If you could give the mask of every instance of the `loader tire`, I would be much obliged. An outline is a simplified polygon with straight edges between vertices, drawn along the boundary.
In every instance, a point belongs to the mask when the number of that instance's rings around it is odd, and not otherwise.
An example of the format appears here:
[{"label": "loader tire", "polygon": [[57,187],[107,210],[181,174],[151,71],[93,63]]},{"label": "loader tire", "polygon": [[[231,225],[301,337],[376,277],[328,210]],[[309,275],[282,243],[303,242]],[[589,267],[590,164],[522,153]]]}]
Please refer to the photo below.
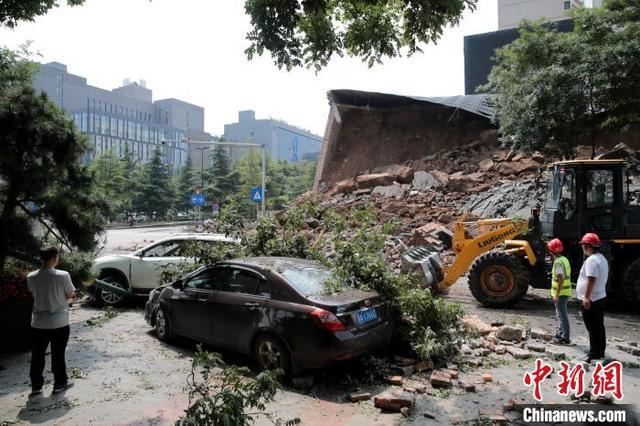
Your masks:
[{"label": "loader tire", "polygon": [[627,267],[623,277],[623,296],[626,302],[630,303],[637,307],[640,302],[640,259],[636,259],[630,263]]},{"label": "loader tire", "polygon": [[513,306],[525,296],[532,281],[531,272],[521,258],[501,252],[490,252],[482,255],[475,260],[470,269],[468,282],[471,293],[483,306],[494,308],[501,308]]}]

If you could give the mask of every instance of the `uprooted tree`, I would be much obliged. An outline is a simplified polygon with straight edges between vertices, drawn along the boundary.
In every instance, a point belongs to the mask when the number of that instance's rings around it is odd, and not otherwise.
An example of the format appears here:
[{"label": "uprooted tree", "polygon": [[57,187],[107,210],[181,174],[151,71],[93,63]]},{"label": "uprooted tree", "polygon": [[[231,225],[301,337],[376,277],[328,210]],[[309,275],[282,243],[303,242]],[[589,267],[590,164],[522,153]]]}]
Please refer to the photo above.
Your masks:
[{"label": "uprooted tree", "polygon": [[640,123],[640,8],[636,0],[608,0],[602,8],[577,10],[573,12],[574,28],[572,32],[564,33],[556,31],[551,24],[543,22],[524,22],[520,27],[520,37],[512,43],[498,50],[496,57],[497,62],[490,74],[488,84],[482,88],[496,94],[491,100],[503,139],[518,149],[525,151],[539,150],[553,156],[573,158],[576,145],[595,144],[596,136],[604,132],[621,132],[631,125]]},{"label": "uprooted tree", "polygon": [[348,0],[245,0],[245,11],[250,16],[252,28],[246,36],[251,45],[245,51],[249,59],[269,51],[277,67],[288,69],[304,66],[318,70],[326,66],[333,56],[342,56],[346,53],[351,56],[360,57],[371,66],[386,57],[391,58],[400,56],[404,48],[409,55],[421,51],[421,45],[439,40],[446,26],[457,24],[465,9],[475,9],[478,0],[376,0],[372,1]]},{"label": "uprooted tree", "polygon": [[94,189],[94,177],[79,160],[86,149],[85,139],[77,132],[72,122],[43,94],[37,94],[31,86],[31,79],[35,66],[21,54],[5,49],[0,49],[0,126],[3,130],[0,135],[0,274],[3,270],[8,256],[29,260],[33,259],[40,241],[33,233],[33,223],[37,222],[66,247],[90,250],[96,245],[96,235],[103,230],[103,218],[101,213],[107,206]]}]

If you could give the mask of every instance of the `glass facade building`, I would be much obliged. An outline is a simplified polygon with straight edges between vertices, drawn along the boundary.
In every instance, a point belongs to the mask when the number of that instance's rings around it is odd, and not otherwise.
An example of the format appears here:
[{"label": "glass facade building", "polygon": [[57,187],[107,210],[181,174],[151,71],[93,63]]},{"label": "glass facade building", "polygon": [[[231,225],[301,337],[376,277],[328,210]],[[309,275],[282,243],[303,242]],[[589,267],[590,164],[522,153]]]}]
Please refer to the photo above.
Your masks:
[{"label": "glass facade building", "polygon": [[71,118],[82,133],[86,134],[91,147],[84,157],[84,162],[89,163],[97,156],[111,151],[120,158],[130,151],[138,162],[143,163],[149,160],[158,146],[163,151],[165,161],[176,169],[186,163],[189,150],[187,139],[207,140],[211,137],[204,131],[204,108],[176,99],[152,101],[152,91],[146,88],[144,81],[133,83],[125,80],[123,86],[112,90],[107,90],[88,85],[85,78],[68,73],[65,64],[53,63],[41,64],[34,80],[34,88],[43,92]]}]

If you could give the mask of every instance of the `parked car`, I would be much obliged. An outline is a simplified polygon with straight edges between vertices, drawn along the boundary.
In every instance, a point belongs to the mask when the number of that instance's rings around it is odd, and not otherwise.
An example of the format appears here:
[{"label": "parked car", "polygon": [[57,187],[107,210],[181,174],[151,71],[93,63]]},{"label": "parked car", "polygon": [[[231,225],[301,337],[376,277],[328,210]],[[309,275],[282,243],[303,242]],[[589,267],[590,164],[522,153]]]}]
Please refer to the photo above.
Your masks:
[{"label": "parked car", "polygon": [[[162,239],[132,253],[126,254],[105,256],[95,259],[92,268],[93,272],[98,275],[100,279],[111,284],[128,290],[135,294],[146,296],[151,290],[161,285],[161,268],[167,265],[176,264],[189,259],[184,256],[183,252],[188,242],[199,242],[205,244],[237,244],[237,240],[220,234],[179,234]],[[99,302],[109,305],[117,305],[123,300],[123,296],[93,286],[94,296]]]},{"label": "parked car", "polygon": [[337,293],[327,295],[325,282],[332,278],[330,270],[316,262],[290,258],[256,257],[228,261],[200,268],[185,278],[151,292],[145,307],[145,319],[155,330],[159,339],[166,340],[175,335],[180,335],[226,349],[254,357],[261,369],[281,368],[288,373],[310,368],[320,368],[339,361],[346,360],[388,344],[392,334],[392,324],[386,304],[378,293],[344,287]]}]

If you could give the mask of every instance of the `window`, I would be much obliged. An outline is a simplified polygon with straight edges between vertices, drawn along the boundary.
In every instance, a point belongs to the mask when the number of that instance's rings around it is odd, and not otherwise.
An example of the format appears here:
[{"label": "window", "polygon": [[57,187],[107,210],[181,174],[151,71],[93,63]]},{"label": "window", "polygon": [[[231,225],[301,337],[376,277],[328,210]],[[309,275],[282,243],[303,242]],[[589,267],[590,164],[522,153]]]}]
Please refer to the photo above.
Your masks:
[{"label": "window", "polygon": [[613,170],[591,170],[586,173],[587,185],[587,208],[596,208],[614,205],[613,178]]},{"label": "window", "polygon": [[569,10],[571,7],[571,2],[568,0],[569,1],[564,1],[564,10]]},{"label": "window", "polygon": [[112,117],[110,119],[110,135],[112,136],[116,136],[118,135],[117,128],[117,119]]},{"label": "window", "polygon": [[331,273],[328,269],[318,266],[319,267],[309,266],[288,266],[280,273],[297,291],[306,296],[320,294],[325,290],[324,283],[331,278]]},{"label": "window", "polygon": [[106,135],[108,134],[109,130],[109,117],[102,115],[100,116],[101,122],[101,126],[100,133]]},{"label": "window", "polygon": [[261,280],[258,276],[250,272],[244,270],[228,268],[228,272],[227,275],[223,281],[223,291],[248,294],[254,295]]},{"label": "window", "polygon": [[185,288],[201,289],[210,290],[217,289],[216,284],[220,281],[217,279],[218,271],[215,269],[208,269],[197,275],[187,280],[185,284]]},{"label": "window", "polygon": [[271,290],[272,292],[271,284],[269,281],[265,280],[260,280],[258,287],[257,294],[258,295],[264,297],[270,298],[271,296]]},{"label": "window", "polygon": [[177,257],[181,255],[183,244],[183,240],[170,240],[158,244],[144,251],[143,254],[144,257]]}]

